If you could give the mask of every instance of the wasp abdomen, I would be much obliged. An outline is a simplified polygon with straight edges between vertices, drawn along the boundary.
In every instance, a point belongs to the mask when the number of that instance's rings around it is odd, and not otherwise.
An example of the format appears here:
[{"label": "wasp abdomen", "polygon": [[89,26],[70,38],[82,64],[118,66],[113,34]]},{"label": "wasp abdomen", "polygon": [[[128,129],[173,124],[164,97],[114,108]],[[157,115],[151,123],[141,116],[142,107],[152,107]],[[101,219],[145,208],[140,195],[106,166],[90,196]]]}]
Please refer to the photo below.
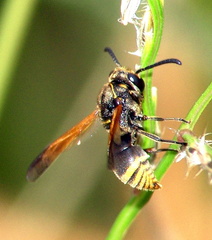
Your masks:
[{"label": "wasp abdomen", "polygon": [[142,148],[136,145],[132,145],[126,146],[123,142],[119,145],[112,141],[109,158],[109,163],[112,162],[112,166],[109,166],[110,168],[115,174],[124,184],[128,184],[132,187],[141,190],[155,190],[161,188],[161,186],[155,176],[151,165],[148,160],[149,156]]}]

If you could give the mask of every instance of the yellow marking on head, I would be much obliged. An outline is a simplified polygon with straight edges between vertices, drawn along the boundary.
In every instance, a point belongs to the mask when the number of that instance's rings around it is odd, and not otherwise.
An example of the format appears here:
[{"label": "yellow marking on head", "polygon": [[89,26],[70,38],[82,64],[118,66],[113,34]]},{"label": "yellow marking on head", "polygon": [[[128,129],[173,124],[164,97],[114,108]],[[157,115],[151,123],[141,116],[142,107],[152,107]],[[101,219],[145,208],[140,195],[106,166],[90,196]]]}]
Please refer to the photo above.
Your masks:
[{"label": "yellow marking on head", "polygon": [[128,88],[126,84],[122,84],[122,83],[118,85],[121,87],[127,89]]},{"label": "yellow marking on head", "polygon": [[110,85],[113,95],[114,98],[117,98],[117,96],[114,90],[113,84],[110,83],[109,85]]}]

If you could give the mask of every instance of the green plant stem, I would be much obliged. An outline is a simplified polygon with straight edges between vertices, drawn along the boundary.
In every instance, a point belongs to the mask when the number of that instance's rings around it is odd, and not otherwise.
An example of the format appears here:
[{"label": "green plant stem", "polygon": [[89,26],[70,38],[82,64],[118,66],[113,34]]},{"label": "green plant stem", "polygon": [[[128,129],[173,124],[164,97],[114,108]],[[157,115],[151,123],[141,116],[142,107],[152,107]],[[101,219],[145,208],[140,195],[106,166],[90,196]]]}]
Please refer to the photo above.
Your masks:
[{"label": "green plant stem", "polygon": [[162,36],[164,21],[163,22],[164,17],[163,6],[162,2],[159,0],[148,0],[148,4],[151,10],[153,25],[153,34],[152,41],[149,43],[147,43],[147,47],[144,48],[141,60],[141,67],[145,67],[155,62],[156,57],[160,46]]},{"label": "green plant stem", "polygon": [[[191,121],[191,123],[189,125],[189,129],[192,130],[193,130],[194,127],[202,113],[205,109],[206,106],[208,105],[212,98],[212,84],[211,82],[205,91],[204,91],[198,100],[191,109],[186,117],[186,119]],[[180,128],[181,129],[185,128],[185,125],[187,126],[187,124],[183,124],[182,124]]]},{"label": "green plant stem", "polygon": [[106,239],[109,240],[118,240],[123,239],[124,236],[130,226],[140,210],[149,200],[151,198],[152,192],[145,192],[146,194],[139,195],[139,199],[138,196],[136,196],[132,197],[119,214],[114,223]]},{"label": "green plant stem", "polygon": [[[205,109],[212,99],[212,83],[210,83],[210,84],[200,97],[195,103],[193,107],[191,109],[186,117],[186,120],[190,120],[192,122],[189,124],[183,123],[178,130],[187,129],[193,130],[194,127],[202,113]],[[177,153],[171,152],[167,152],[161,160],[156,169],[155,172],[156,177],[160,180],[165,173],[174,161],[176,154]],[[170,147],[171,149],[175,149],[178,147],[175,145],[171,145]]]},{"label": "green plant stem", "polygon": [[0,75],[0,116],[2,116],[2,112],[3,108],[9,89],[13,73],[17,63],[18,58],[20,54],[20,51],[24,41],[29,24],[30,23],[36,6],[37,0],[6,0],[4,4],[3,8],[1,12],[0,25],[0,64],[1,68]]},{"label": "green plant stem", "polygon": [[[118,240],[123,239],[123,237],[142,207],[146,204],[151,197],[153,192],[143,192],[137,196],[134,196],[123,209],[120,213],[110,231],[106,239],[109,240]],[[149,65],[154,62],[158,52],[161,40],[162,33],[163,27],[163,6],[161,0],[149,0],[148,3],[150,7],[152,15],[154,34],[151,42],[147,44],[147,48],[144,49],[142,57],[141,66],[144,67]],[[155,104],[152,100],[152,71],[148,71],[148,73],[141,77],[145,78],[145,93],[144,91],[145,99],[143,105],[143,109],[146,115],[151,116],[155,116]],[[150,132],[154,131],[156,125],[154,121],[146,121],[145,125],[145,129]],[[145,139],[144,145],[149,147],[152,141],[148,139]]]},{"label": "green plant stem", "polygon": [[[145,46],[142,57],[141,62],[141,67],[145,67],[155,62],[156,57],[160,46],[163,30],[163,21],[164,17],[163,8],[163,4],[160,0],[154,1],[156,0],[149,0],[148,3],[150,7],[152,16],[153,26],[153,36],[152,41],[153,42],[147,43],[147,47]],[[156,115],[155,111],[156,109],[153,102],[152,97],[152,70],[151,70],[143,72],[146,74],[143,77],[145,81],[144,99],[142,107],[145,114],[145,115],[150,116],[154,116]],[[148,132],[155,133],[156,123],[155,121],[147,121],[142,125],[144,125],[144,129]],[[154,144],[151,139],[145,138],[144,139],[142,146],[144,148],[150,148],[154,146]]]}]

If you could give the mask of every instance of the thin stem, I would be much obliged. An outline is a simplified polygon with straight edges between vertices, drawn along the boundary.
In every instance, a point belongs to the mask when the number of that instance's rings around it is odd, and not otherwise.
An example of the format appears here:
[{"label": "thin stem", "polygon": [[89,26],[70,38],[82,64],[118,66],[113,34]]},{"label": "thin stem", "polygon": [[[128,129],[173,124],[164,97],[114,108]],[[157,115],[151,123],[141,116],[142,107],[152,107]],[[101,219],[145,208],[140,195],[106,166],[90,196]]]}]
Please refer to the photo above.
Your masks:
[{"label": "thin stem", "polygon": [[[145,49],[144,49],[141,61],[141,67],[145,67],[155,62],[156,57],[158,52],[161,40],[163,29],[163,22],[164,16],[163,9],[163,5],[160,0],[157,1],[153,0],[149,0],[148,3],[150,7],[152,16],[153,26],[153,37],[151,42],[147,43],[147,45],[145,45]],[[143,77],[145,81],[145,86],[143,106],[143,112],[148,116],[155,116],[155,109],[156,111],[155,105],[153,101],[152,94],[152,70],[148,71],[146,71],[144,76]],[[144,129],[149,132],[154,133],[155,133],[156,123],[157,122],[151,121],[147,121],[145,122],[144,123]],[[154,146],[153,142],[149,139],[144,139],[143,146],[143,148],[150,148]]]},{"label": "thin stem", "polygon": [[[183,123],[178,130],[187,129],[193,130],[194,127],[202,113],[205,109],[212,99],[212,83],[210,83],[210,84],[193,106],[186,117],[186,120],[191,120],[191,123],[189,124]],[[171,152],[167,152],[161,160],[155,172],[155,174],[159,180],[160,180],[165,173],[174,161],[176,154],[177,153]],[[175,145],[171,145],[170,148],[175,149],[178,147]]]},{"label": "thin stem", "polygon": [[[106,239],[109,240],[118,240],[122,239],[138,213],[143,206],[148,202],[151,197],[153,193],[151,192],[141,192],[138,196],[134,196],[127,204],[122,210],[115,221]],[[147,44],[143,52],[142,58],[141,67],[146,67],[154,62],[159,48],[162,34],[163,26],[163,6],[160,0],[149,0],[148,2],[151,10],[154,28],[154,32],[153,36],[152,41]],[[145,71],[149,73],[144,76],[146,85],[145,90],[145,100],[143,104],[143,108],[145,115],[150,116],[155,116],[155,103],[152,99],[152,82],[151,75],[148,74],[153,72],[149,71]],[[145,129],[150,132],[154,133],[155,126],[155,121],[146,121],[145,125]],[[145,140],[145,144],[150,145],[152,141],[147,139]]]},{"label": "thin stem", "polygon": [[123,239],[124,236],[130,226],[140,210],[149,200],[152,194],[152,192],[144,192],[147,194],[141,194],[140,193],[139,198],[136,196],[132,197],[119,214],[114,223],[106,239],[107,240],[118,240]]},{"label": "thin stem", "polygon": [[2,116],[2,112],[3,108],[9,89],[11,83],[12,75],[14,72],[18,59],[20,52],[22,46],[26,35],[26,31],[28,27],[34,12],[37,0],[6,0],[3,7],[0,20],[0,64],[1,68],[0,73],[0,116]]}]

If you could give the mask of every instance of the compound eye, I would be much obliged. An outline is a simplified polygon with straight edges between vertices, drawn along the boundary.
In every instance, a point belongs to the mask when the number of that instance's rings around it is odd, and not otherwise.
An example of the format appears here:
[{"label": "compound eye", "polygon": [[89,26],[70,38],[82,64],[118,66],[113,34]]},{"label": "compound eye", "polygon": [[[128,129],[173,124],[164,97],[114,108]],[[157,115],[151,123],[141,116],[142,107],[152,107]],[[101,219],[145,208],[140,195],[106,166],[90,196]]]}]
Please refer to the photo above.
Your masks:
[{"label": "compound eye", "polygon": [[128,73],[128,77],[129,81],[131,81],[134,85],[138,87],[141,92],[143,92],[145,85],[143,79],[138,77],[136,74]]}]

